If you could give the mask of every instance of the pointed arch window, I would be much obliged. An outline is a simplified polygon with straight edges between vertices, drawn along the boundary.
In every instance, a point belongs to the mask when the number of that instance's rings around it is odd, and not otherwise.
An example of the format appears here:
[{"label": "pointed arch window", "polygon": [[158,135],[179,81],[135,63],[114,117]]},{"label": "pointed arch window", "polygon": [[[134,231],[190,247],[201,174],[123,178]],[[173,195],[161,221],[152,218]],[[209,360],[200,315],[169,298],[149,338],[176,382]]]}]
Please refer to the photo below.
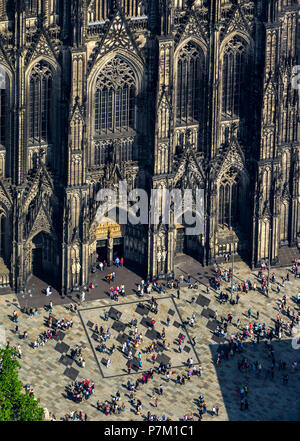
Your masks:
[{"label": "pointed arch window", "polygon": [[236,35],[226,46],[223,57],[222,80],[222,112],[223,116],[236,117],[240,117],[243,87],[246,85],[245,80],[247,56],[247,46],[245,41]]},{"label": "pointed arch window", "polygon": [[135,76],[131,67],[121,57],[116,57],[106,64],[98,77],[96,82],[95,103],[95,123],[94,127],[97,134],[105,134],[119,132],[125,132],[135,128],[135,116],[136,94]]},{"label": "pointed arch window", "polygon": [[0,141],[1,145],[5,145],[6,141],[6,135],[7,119],[8,105],[7,101],[8,97],[7,96],[7,89],[0,89]]},{"label": "pointed arch window", "polygon": [[219,189],[219,225],[224,226],[230,227],[236,223],[239,219],[239,193],[238,176],[233,170],[229,170],[223,178],[220,184]]},{"label": "pointed arch window", "polygon": [[28,13],[31,14],[35,14],[37,12],[38,6],[38,0],[25,0],[25,7]]},{"label": "pointed arch window", "polygon": [[52,88],[52,73],[48,63],[40,62],[35,65],[31,74],[30,80],[29,103],[29,137],[32,143],[51,142],[50,131],[51,100]]},{"label": "pointed arch window", "polygon": [[198,45],[191,41],[189,41],[181,50],[178,58],[177,71],[177,93],[176,116],[178,124],[185,124],[199,122],[204,110],[204,78],[205,60],[203,52]]}]

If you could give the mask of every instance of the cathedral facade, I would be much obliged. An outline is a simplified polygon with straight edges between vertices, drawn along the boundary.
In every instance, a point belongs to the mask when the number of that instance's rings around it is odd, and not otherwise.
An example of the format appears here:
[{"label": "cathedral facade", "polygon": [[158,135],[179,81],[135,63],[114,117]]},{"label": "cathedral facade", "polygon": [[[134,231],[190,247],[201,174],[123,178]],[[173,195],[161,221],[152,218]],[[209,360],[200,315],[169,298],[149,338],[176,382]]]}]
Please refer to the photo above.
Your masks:
[{"label": "cathedral facade", "polygon": [[[0,64],[5,85],[0,92],[0,250],[4,274],[1,280],[16,291],[22,290],[31,275],[54,281],[63,294],[86,283],[97,256],[111,263],[115,256],[123,257],[128,264],[142,269],[148,277],[163,277],[173,273],[176,256],[183,253],[194,256],[202,265],[209,265],[225,253],[243,253],[254,268],[265,258],[277,262],[281,248],[295,246],[300,240],[300,163],[297,127],[299,102],[298,91],[292,87],[292,69],[297,63],[297,33],[299,6],[295,0],[0,0]],[[96,220],[98,191],[103,188],[116,189],[120,181],[126,181],[128,189],[173,189],[198,188],[204,190],[204,225],[202,234],[190,236],[173,215],[171,224],[122,224],[108,217],[100,223]]]}]

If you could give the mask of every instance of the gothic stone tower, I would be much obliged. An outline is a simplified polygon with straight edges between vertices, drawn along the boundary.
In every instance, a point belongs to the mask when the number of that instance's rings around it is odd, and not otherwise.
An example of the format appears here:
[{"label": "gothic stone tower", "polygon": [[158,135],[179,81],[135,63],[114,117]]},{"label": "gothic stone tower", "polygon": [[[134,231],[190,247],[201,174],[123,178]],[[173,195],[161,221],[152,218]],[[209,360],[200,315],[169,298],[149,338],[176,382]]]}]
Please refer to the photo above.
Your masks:
[{"label": "gothic stone tower", "polygon": [[[300,233],[299,216],[299,144],[297,136],[298,92],[291,87],[292,67],[297,64],[297,20],[299,8],[295,0],[0,0],[0,63],[5,76],[5,88],[0,90],[0,249],[4,272],[0,277],[0,285],[10,284],[15,291],[22,289],[31,274],[54,280],[63,293],[86,283],[97,253],[111,263],[115,253],[133,265],[142,267],[150,278],[168,274],[174,270],[174,259],[180,253],[192,254],[205,266],[226,252],[247,253],[250,265],[255,266],[264,258],[278,259],[280,247],[296,245]],[[150,193],[152,188],[182,189],[202,188],[205,195],[204,233],[193,236],[186,235],[186,225],[179,224],[172,212],[170,224],[124,225],[107,217],[105,222],[97,224],[97,191],[104,188],[116,189],[120,181],[127,181],[128,191],[139,187]],[[131,207],[122,204],[125,212]]]}]

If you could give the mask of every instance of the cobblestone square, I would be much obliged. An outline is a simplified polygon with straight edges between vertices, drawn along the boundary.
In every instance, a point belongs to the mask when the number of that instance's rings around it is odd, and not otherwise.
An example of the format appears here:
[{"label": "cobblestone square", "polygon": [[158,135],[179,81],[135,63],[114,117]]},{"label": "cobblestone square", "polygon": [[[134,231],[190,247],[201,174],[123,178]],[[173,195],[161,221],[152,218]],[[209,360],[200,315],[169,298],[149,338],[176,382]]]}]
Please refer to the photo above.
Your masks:
[{"label": "cobblestone square", "polygon": [[[264,340],[254,347],[251,338],[243,342],[243,352],[229,359],[223,358],[219,367],[216,363],[218,353],[227,347],[231,335],[237,333],[237,322],[239,318],[241,331],[254,322],[259,311],[259,322],[274,328],[274,320],[279,313],[285,322],[287,316],[278,310],[278,305],[283,295],[287,295],[287,304],[298,313],[295,297],[300,288],[300,281],[292,276],[278,294],[274,283],[268,298],[259,290],[241,294],[237,305],[223,304],[218,301],[219,292],[212,289],[207,295],[209,271],[199,279],[199,268],[195,267],[195,271],[191,275],[198,283],[197,289],[188,289],[186,283],[181,287],[179,300],[176,290],[166,289],[164,294],[152,293],[141,298],[133,294],[114,302],[109,298],[92,300],[79,305],[79,314],[74,314],[69,309],[69,305],[54,304],[52,314],[55,319],[73,319],[73,328],[61,333],[57,340],[47,342],[44,346],[33,349],[31,344],[47,327],[49,297],[44,300],[45,308],[38,308],[38,315],[31,317],[20,312],[17,295],[9,294],[0,296],[0,321],[2,333],[12,346],[21,345],[22,353],[20,377],[24,384],[32,385],[36,397],[40,398],[41,404],[59,419],[72,411],[81,411],[87,414],[89,420],[145,420],[148,411],[160,417],[164,415],[176,421],[193,412],[194,418],[198,419],[199,409],[197,400],[200,394],[204,395],[207,405],[207,411],[203,416],[203,420],[259,421],[300,420],[299,351],[292,346],[292,337],[284,331],[281,340],[275,339],[272,343],[277,363],[273,380],[268,374],[271,364]],[[138,387],[135,398],[141,400],[143,407],[141,414],[136,414],[134,404],[130,403],[127,382],[135,383],[152,364],[144,350],[150,341],[146,335],[150,328],[145,323],[154,316],[156,330],[161,331],[165,327],[166,341],[170,343],[170,351],[159,351],[156,355],[167,354],[173,367],[169,382],[164,375],[155,373],[153,380]],[[123,343],[130,334],[128,323],[134,317],[138,322],[138,331],[143,334],[143,344],[133,350],[135,359],[141,349],[143,366],[136,372],[126,373],[126,359],[120,350]],[[92,327],[96,324],[105,328],[110,327],[112,336],[108,343],[108,348],[115,343],[116,349],[111,358],[111,366],[107,369],[101,360],[107,360],[108,355],[94,350],[97,344],[94,340]],[[68,398],[65,388],[75,379],[80,381],[83,377],[95,382],[95,394],[78,404]],[[118,390],[121,395],[120,402],[125,404],[125,411],[119,414],[106,416],[95,406],[98,400],[102,403],[106,400],[110,403]],[[248,279],[257,282],[257,271],[252,271],[240,261],[235,267],[235,283]],[[251,370],[243,372],[238,369],[238,361],[245,357],[251,362],[258,361],[262,364],[262,372],[260,376]],[[182,354],[178,353],[176,339],[180,333],[186,333],[181,324],[195,313],[195,326],[187,326],[187,335],[183,345]],[[213,333],[220,324],[220,318],[229,313],[233,316],[232,323],[228,323],[228,334],[224,340]],[[187,359],[191,357],[196,365],[198,356],[202,367],[202,376],[193,376],[187,381]],[[147,306],[152,294],[157,300],[159,311],[157,316],[150,312],[143,314],[138,304],[143,301]],[[77,360],[70,359],[70,351],[76,344],[81,346],[86,367],[81,367]],[[248,385],[249,410],[240,410],[239,389]],[[114,329],[118,321],[112,318],[104,321],[104,313],[112,308],[122,313],[119,320],[126,328]],[[277,267],[274,271],[278,281],[290,270]],[[16,334],[12,314],[15,309],[19,312],[18,329]],[[185,385],[175,384],[177,375],[186,375]],[[222,280],[221,290],[230,293],[230,284]],[[219,406],[219,416],[213,416],[210,412],[213,406]],[[281,359],[286,362],[286,370],[279,370],[278,364]],[[210,301],[199,304],[195,301],[200,295]],[[196,356],[189,341],[196,337]],[[171,320],[169,328],[164,324],[168,313]],[[290,380],[285,385],[283,381],[283,374],[288,374]],[[157,395],[159,385],[163,385],[163,395]],[[28,331],[28,339],[22,339],[23,331]],[[158,406],[154,407],[153,394],[158,399]],[[252,309],[252,319],[248,318],[247,310]],[[295,360],[299,366],[294,370],[291,365]],[[217,319],[210,316],[217,312]],[[184,274],[184,267],[179,270]]]}]

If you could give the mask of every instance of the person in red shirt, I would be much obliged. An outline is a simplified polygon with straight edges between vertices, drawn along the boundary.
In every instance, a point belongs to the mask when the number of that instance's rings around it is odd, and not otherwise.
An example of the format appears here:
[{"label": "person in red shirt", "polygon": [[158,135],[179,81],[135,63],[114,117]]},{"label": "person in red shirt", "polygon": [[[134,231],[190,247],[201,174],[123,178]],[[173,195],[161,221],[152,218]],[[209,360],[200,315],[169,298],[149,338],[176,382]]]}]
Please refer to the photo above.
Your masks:
[{"label": "person in red shirt", "polygon": [[123,267],[124,263],[124,259],[125,258],[121,257],[120,262],[120,266]]}]

